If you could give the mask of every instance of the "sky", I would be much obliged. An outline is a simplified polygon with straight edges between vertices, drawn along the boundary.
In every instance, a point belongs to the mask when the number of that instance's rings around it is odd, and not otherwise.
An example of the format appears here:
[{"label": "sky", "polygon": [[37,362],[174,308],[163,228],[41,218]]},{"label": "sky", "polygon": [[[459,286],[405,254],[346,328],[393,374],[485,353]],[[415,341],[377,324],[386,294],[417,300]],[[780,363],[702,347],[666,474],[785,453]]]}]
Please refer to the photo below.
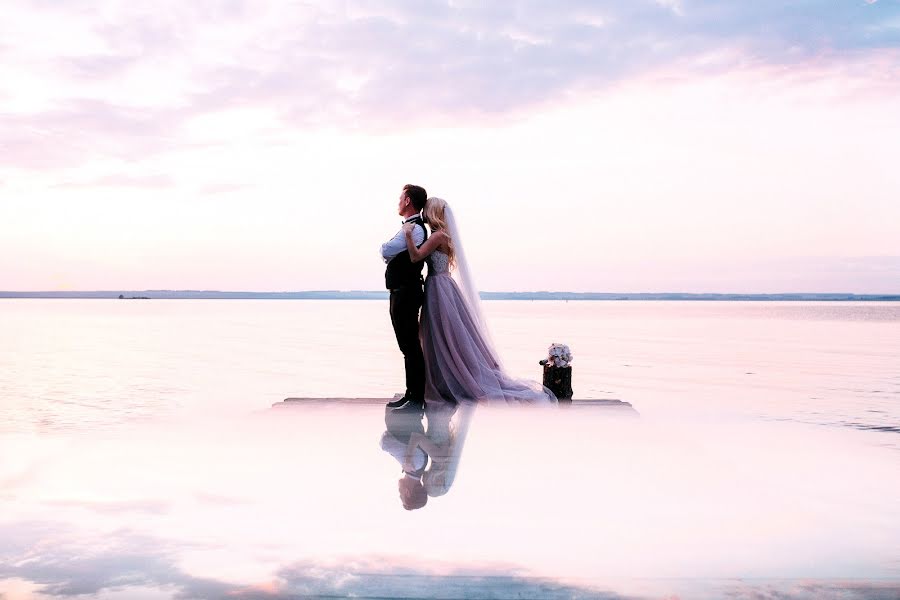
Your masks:
[{"label": "sky", "polygon": [[65,2],[6,0],[0,13],[0,289],[8,291],[186,289],[265,291],[380,289],[384,268],[377,249],[398,230],[397,197],[404,183],[417,183],[454,206],[470,264],[484,291],[703,292],[761,293],[804,292],[900,293],[900,109],[900,0],[746,2],[742,0],[528,1],[321,1]]}]

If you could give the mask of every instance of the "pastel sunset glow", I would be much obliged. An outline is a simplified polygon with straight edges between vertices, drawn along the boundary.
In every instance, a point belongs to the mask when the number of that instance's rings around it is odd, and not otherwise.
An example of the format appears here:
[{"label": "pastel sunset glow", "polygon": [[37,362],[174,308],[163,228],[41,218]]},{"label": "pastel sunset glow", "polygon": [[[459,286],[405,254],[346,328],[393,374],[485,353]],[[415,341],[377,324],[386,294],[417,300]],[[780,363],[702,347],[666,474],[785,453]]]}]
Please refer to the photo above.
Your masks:
[{"label": "pastel sunset glow", "polygon": [[900,109],[900,4],[897,0],[818,2],[679,1],[441,2],[58,2],[9,0],[0,11],[0,290],[208,289],[262,291],[383,288],[383,266],[377,250],[399,227],[397,196],[404,183],[417,183],[454,205],[483,291],[559,290],[605,292],[807,292],[900,293]]}]

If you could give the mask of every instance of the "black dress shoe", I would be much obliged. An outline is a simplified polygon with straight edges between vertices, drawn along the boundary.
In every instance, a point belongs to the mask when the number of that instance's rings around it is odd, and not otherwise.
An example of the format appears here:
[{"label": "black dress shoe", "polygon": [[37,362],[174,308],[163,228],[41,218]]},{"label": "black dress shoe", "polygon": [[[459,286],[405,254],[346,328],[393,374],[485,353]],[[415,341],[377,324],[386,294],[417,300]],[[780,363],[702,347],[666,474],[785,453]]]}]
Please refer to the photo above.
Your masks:
[{"label": "black dress shoe", "polygon": [[386,404],[387,407],[392,409],[397,408],[409,401],[409,397],[404,396],[388,402]]},{"label": "black dress shoe", "polygon": [[424,413],[425,406],[423,401],[418,401],[408,399],[400,406],[391,408],[391,412],[394,414],[415,414],[420,415]]}]

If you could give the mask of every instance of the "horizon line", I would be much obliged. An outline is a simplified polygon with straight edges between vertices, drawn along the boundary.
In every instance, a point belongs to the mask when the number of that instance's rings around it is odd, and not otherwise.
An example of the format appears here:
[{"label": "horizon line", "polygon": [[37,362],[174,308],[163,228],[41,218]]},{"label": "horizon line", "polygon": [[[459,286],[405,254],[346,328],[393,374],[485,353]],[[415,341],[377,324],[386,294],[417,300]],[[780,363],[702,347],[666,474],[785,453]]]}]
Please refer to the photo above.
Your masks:
[{"label": "horizon line", "polygon": [[[41,290],[19,291],[0,290],[0,298],[114,299],[209,299],[382,299],[388,297],[389,290],[345,290],[253,291],[206,290],[184,289],[158,289],[128,290],[119,289],[115,290]],[[509,292],[483,291],[479,295],[485,300],[507,299],[588,300],[608,300],[637,298],[656,299],[780,299],[865,300],[900,300],[900,293],[812,292],[677,292],[673,291],[657,292],[583,292],[539,290],[535,291],[513,291]]]}]

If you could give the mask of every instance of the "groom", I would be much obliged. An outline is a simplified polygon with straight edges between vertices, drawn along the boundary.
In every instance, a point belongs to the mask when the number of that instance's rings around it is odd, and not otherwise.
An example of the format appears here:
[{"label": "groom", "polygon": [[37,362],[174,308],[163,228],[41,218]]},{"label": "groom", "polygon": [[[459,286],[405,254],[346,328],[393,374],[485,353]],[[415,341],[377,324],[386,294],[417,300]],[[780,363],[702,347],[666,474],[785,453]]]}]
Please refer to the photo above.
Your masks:
[{"label": "groom", "polygon": [[[425,365],[419,338],[419,312],[424,298],[422,272],[424,261],[413,263],[409,255],[404,231],[402,227],[395,236],[381,246],[381,254],[387,266],[385,274],[386,286],[390,291],[390,317],[399,347],[404,356],[406,379],[406,391],[402,398],[388,403],[389,409],[416,413],[421,416],[424,409]],[[420,214],[426,203],[427,193],[423,187],[408,184],[404,186],[399,197],[398,214],[404,219],[403,224],[414,223],[412,238],[417,248],[427,239],[427,232]]]}]

